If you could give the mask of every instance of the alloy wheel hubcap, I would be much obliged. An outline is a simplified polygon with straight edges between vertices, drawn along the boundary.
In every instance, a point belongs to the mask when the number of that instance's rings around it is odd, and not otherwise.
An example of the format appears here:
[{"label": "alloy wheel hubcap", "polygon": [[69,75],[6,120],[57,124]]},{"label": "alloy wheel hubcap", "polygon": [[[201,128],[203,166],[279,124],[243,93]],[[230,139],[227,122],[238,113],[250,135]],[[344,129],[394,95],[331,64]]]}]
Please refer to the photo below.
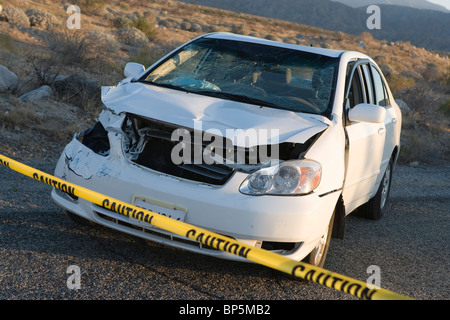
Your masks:
[{"label": "alloy wheel hubcap", "polygon": [[327,232],[323,235],[318,244],[315,250],[315,254],[314,263],[315,265],[319,265],[320,262],[324,253],[328,237],[329,231],[328,233],[328,229],[327,228]]},{"label": "alloy wheel hubcap", "polygon": [[383,209],[386,203],[388,195],[390,182],[390,166],[388,166],[382,183],[383,185],[381,192],[381,199],[380,208]]}]

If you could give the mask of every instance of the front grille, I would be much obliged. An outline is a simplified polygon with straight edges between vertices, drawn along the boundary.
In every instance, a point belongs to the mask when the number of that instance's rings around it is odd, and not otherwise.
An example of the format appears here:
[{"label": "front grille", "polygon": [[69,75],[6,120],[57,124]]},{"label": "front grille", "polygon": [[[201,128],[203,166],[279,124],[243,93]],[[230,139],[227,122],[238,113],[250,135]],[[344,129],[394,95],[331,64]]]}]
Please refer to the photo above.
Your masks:
[{"label": "front grille", "polygon": [[147,141],[143,151],[139,155],[135,161],[136,163],[154,170],[181,178],[217,185],[224,185],[232,175],[235,169],[217,163],[209,164],[202,163],[196,164],[176,164],[172,162],[171,155],[172,150],[175,145],[173,142],[153,137]]},{"label": "front grille", "polygon": [[201,177],[205,180],[205,182],[209,181],[221,185],[225,183],[233,172],[233,170],[228,167],[218,164],[214,165],[198,164],[181,164],[180,167],[183,171],[183,177],[190,179],[196,180]]},{"label": "front grille", "polygon": [[106,209],[99,206],[95,205],[97,210],[93,211],[99,219],[115,224],[119,225],[125,228],[135,230],[145,235],[155,236],[161,238],[162,238],[184,244],[189,246],[207,250],[219,251],[218,249],[211,247],[193,240],[188,239],[156,227],[152,226],[138,225],[130,222],[128,217]]}]

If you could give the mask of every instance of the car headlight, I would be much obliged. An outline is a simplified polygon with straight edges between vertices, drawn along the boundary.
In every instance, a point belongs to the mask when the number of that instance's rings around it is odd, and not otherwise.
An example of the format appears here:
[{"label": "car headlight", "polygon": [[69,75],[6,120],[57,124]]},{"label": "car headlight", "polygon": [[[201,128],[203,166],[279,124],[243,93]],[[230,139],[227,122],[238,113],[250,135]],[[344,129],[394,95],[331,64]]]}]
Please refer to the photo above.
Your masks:
[{"label": "car headlight", "polygon": [[249,175],[243,182],[240,187],[240,192],[249,195],[262,195],[266,194],[279,195],[296,195],[307,194],[313,191],[319,185],[321,178],[321,165],[314,160],[291,160],[282,162],[274,166],[261,169]]}]

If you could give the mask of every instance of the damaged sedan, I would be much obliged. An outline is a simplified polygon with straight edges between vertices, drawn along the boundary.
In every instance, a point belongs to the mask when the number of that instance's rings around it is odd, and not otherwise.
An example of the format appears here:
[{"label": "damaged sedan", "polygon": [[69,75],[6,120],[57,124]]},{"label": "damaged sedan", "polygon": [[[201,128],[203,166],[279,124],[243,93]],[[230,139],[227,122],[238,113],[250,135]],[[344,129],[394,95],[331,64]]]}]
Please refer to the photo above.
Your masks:
[{"label": "damaged sedan", "polygon": [[[56,166],[55,175],[65,180],[148,210],[233,238],[246,244],[279,253],[295,260],[323,267],[331,237],[343,238],[345,228],[345,216],[357,210],[370,219],[380,219],[385,211],[394,167],[398,157],[400,146],[401,114],[383,75],[374,61],[363,53],[292,45],[246,36],[224,33],[212,33],[194,39],[171,52],[148,68],[136,63],[128,63],[124,71],[125,79],[114,86],[102,88],[103,110],[92,128],[76,134],[64,150]],[[98,205],[53,188],[51,197],[77,222],[98,224],[153,241],[217,257],[245,261],[245,259],[207,246]]]}]

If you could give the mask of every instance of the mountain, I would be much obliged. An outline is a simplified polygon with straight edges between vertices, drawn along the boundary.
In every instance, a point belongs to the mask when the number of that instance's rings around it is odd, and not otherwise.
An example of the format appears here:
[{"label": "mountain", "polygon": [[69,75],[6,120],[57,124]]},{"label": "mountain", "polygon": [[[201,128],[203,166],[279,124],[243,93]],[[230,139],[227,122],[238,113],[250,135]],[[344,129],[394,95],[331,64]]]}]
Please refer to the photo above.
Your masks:
[{"label": "mountain", "polygon": [[424,0],[330,0],[332,1],[341,3],[349,6],[354,8],[367,7],[374,4],[377,5],[394,5],[408,7],[412,8],[430,10],[441,11],[446,13],[450,13],[450,11],[443,6]]},{"label": "mountain", "polygon": [[382,39],[390,41],[409,41],[416,46],[434,50],[450,52],[450,13],[432,10],[423,10],[395,5],[379,5],[381,12],[381,29],[368,30],[367,21],[371,15],[366,12],[367,7],[353,8],[338,2],[326,0],[251,0],[182,0],[185,2],[239,12],[285,20],[330,30],[339,31],[352,34],[360,34],[364,32],[370,32],[375,39]]}]

